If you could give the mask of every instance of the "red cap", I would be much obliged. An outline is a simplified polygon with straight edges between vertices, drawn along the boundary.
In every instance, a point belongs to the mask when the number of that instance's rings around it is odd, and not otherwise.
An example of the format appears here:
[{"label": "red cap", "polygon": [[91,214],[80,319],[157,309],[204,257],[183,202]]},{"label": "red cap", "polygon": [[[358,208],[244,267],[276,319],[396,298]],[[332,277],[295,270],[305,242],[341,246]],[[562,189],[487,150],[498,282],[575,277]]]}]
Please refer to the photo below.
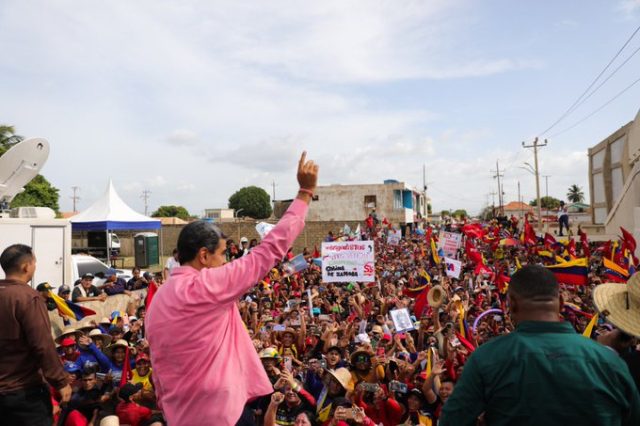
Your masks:
[{"label": "red cap", "polygon": [[392,338],[390,334],[384,334],[382,338],[382,340],[387,340],[391,341],[392,339]]},{"label": "red cap", "polygon": [[136,358],[136,362],[139,362],[141,360],[145,360],[150,362],[150,358],[146,353],[142,352]]},{"label": "red cap", "polygon": [[70,338],[64,338],[61,342],[61,347],[67,347],[76,345],[76,341],[74,339]]}]

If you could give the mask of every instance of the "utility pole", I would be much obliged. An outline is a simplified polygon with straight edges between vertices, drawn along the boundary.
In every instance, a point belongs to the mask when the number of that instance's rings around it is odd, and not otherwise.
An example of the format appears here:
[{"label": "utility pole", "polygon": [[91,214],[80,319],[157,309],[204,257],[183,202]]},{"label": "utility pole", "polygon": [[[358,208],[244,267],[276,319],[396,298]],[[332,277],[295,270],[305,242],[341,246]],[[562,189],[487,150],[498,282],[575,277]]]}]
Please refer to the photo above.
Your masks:
[{"label": "utility pole", "polygon": [[503,213],[503,191],[501,183],[500,178],[504,176],[504,170],[500,171],[499,167],[499,163],[497,159],[496,164],[496,168],[495,175],[493,175],[493,178],[497,178],[498,189],[499,211],[502,215]]},{"label": "utility pole", "polygon": [[426,164],[423,163],[423,189],[424,205],[423,218],[428,218],[428,210],[427,193],[426,172]]},{"label": "utility pole", "polygon": [[518,193],[518,204],[520,211],[520,219],[521,219],[523,215],[521,198],[520,189],[520,182],[518,179],[517,183]]},{"label": "utility pole", "polygon": [[541,205],[540,192],[539,174],[538,159],[538,148],[547,146],[547,140],[545,139],[543,144],[539,143],[538,136],[534,140],[532,145],[525,145],[524,140],[522,143],[523,148],[527,149],[532,148],[534,153],[535,176],[536,180],[537,216],[538,214],[538,228],[541,232],[542,228]]},{"label": "utility pole", "polygon": [[273,180],[272,183],[272,199],[275,206],[276,197],[276,193],[275,191],[276,185],[275,180]]},{"label": "utility pole", "polygon": [[143,191],[141,197],[144,201],[144,212],[145,216],[148,216],[148,201],[150,197],[151,191],[146,189],[144,190]]},{"label": "utility pole", "polygon": [[72,186],[73,194],[70,198],[72,199],[73,203],[73,212],[77,212],[77,201],[81,200],[80,199],[80,198],[77,194],[80,188],[77,186]]},{"label": "utility pole", "polygon": [[545,178],[546,194],[547,199],[549,195],[548,190],[548,178],[552,176],[550,175],[543,175],[543,177]]}]

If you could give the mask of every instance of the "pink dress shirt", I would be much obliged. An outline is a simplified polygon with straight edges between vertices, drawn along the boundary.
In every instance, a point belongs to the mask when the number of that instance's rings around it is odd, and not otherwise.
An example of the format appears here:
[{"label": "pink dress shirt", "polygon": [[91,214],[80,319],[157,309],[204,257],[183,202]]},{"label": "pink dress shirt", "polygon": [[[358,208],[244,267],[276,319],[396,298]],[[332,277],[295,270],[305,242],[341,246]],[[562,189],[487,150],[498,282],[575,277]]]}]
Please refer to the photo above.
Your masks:
[{"label": "pink dress shirt", "polygon": [[247,400],[274,392],[243,323],[236,303],[240,297],[255,285],[284,256],[304,227],[304,220],[308,207],[306,203],[296,199],[276,226],[250,254],[217,268],[205,268],[200,271],[188,266],[177,267],[155,295],[145,320],[146,333],[150,345],[154,384],[159,401],[169,425],[202,425],[231,426],[237,424]]}]

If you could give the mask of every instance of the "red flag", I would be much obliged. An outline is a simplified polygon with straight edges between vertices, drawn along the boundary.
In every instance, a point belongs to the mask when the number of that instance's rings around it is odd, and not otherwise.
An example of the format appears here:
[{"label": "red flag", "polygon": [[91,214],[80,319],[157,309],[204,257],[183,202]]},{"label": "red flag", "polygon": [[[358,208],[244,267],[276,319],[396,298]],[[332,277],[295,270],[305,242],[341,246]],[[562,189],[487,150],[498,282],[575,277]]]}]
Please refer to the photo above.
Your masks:
[{"label": "red flag", "polygon": [[583,252],[585,257],[587,257],[587,258],[591,256],[589,244],[586,233],[579,227],[578,230],[578,234],[579,234]]},{"label": "red flag", "polygon": [[414,315],[417,319],[420,319],[422,315],[425,311],[425,309],[429,307],[427,299],[427,295],[430,288],[431,287],[427,287],[416,297],[413,311]]},{"label": "red flag", "polygon": [[525,216],[525,220],[523,232],[524,232],[524,241],[525,245],[535,245],[537,241],[537,239],[535,231],[532,226],[529,222],[528,220],[528,216],[529,215]]},{"label": "red flag", "polygon": [[465,251],[467,255],[470,260],[477,264],[483,262],[482,256],[481,254],[470,239],[465,240]]},{"label": "red flag", "polygon": [[125,357],[123,366],[122,373],[119,385],[120,389],[122,387],[131,379],[132,375],[130,360],[130,351],[129,347],[127,347],[125,353]]},{"label": "red flag", "polygon": [[455,332],[456,337],[457,337],[460,342],[469,352],[473,352],[475,349],[474,345],[469,341],[457,332]]},{"label": "red flag", "polygon": [[544,244],[547,249],[549,249],[557,243],[556,239],[550,234],[549,233],[545,233],[544,238]]},{"label": "red flag", "polygon": [[624,228],[620,227],[623,237],[623,241],[629,250],[631,251],[632,255],[634,255],[637,247],[636,241],[632,234]]},{"label": "red flag", "polygon": [[158,286],[154,279],[149,284],[145,301],[145,307],[148,312],[149,308],[153,298],[158,289]]},{"label": "red flag", "polygon": [[577,258],[575,240],[572,238],[571,238],[568,245],[567,246],[567,250],[569,254],[572,258]]}]

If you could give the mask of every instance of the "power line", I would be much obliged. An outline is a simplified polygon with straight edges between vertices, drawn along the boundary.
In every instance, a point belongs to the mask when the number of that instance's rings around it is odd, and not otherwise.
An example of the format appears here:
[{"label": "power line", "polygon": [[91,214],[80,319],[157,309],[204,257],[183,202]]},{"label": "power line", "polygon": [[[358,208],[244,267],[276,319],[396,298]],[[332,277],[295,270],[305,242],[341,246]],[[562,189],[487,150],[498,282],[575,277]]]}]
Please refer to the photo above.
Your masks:
[{"label": "power line", "polygon": [[581,101],[579,105],[576,106],[576,108],[580,106],[585,102],[594,94],[622,68],[629,60],[633,58],[638,51],[640,51],[640,46],[626,59],[604,80],[586,97]]},{"label": "power line", "polygon": [[628,86],[605,103],[595,110],[575,123],[571,126],[550,136],[552,138],[571,130],[590,118],[610,104],[640,81],[640,78],[639,78],[633,82]]},{"label": "power line", "polygon": [[573,112],[582,99],[590,90],[597,82],[600,78],[617,58],[622,52],[634,37],[640,30],[640,26],[639,25],[615,55],[598,75],[585,90],[563,114],[550,126],[539,135],[542,136],[548,132],[558,124],[566,117]]}]

